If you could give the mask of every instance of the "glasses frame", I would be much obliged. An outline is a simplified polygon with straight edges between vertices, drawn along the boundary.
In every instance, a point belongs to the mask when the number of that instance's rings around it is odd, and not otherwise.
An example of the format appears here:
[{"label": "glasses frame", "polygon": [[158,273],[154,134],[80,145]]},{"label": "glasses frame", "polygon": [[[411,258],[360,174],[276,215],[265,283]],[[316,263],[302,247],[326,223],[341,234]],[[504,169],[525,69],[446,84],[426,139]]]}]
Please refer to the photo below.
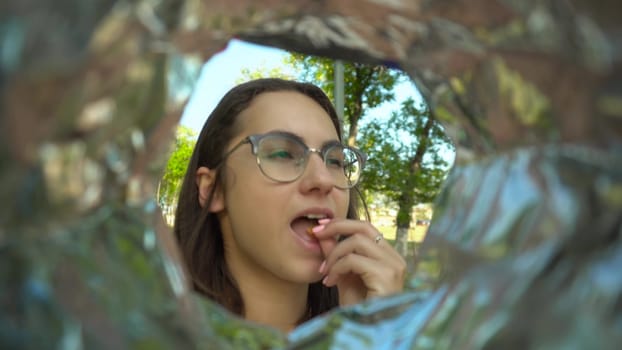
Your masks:
[{"label": "glasses frame", "polygon": [[[361,174],[368,156],[357,148],[345,145],[337,141],[328,143],[323,146],[319,149],[309,147],[296,136],[285,132],[269,132],[264,134],[255,134],[247,136],[237,144],[229,151],[224,155],[221,164],[223,164],[229,156],[244,144],[251,144],[251,153],[255,156],[257,165],[264,176],[273,181],[280,183],[290,183],[299,179],[305,172],[311,153],[315,153],[319,155],[326,166],[326,154],[335,147],[342,147],[351,150],[356,156],[360,164]],[[282,180],[276,179],[266,174],[262,167],[260,158],[258,155],[259,145],[262,139],[274,136],[279,136],[290,140],[302,146],[304,150],[304,155],[303,157],[304,165],[303,169],[298,176],[291,180]],[[349,183],[349,185],[344,187],[335,184],[334,186],[341,189],[349,189],[355,187],[360,181],[361,177],[359,173],[358,179],[353,183]]]}]

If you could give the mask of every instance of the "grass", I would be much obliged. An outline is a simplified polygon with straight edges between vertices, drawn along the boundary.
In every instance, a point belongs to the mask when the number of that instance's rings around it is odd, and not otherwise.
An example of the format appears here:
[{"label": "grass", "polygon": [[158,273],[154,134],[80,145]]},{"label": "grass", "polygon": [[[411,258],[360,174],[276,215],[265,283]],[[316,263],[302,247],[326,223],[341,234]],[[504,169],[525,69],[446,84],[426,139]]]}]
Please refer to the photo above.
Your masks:
[{"label": "grass", "polygon": [[[428,226],[417,226],[409,229],[408,238],[409,244],[410,242],[421,243],[424,238],[428,228]],[[390,241],[394,241],[396,234],[396,226],[378,226],[376,227],[384,237],[386,239]]]}]

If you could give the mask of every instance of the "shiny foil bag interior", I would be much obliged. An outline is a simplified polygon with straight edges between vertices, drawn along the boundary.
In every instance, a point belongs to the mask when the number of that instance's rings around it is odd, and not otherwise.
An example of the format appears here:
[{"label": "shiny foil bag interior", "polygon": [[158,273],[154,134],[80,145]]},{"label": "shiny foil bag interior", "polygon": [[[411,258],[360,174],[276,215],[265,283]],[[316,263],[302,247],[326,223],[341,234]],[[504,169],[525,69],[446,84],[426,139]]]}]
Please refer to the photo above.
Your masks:
[{"label": "shiny foil bag interior", "polygon": [[[116,349],[171,348],[244,349],[377,349],[612,349],[622,344],[622,25],[622,3],[616,0],[330,0],[326,1],[74,0],[10,0],[0,3],[0,187],[4,204],[0,217],[0,348]],[[171,230],[164,223],[154,198],[175,128],[202,63],[223,48],[232,37],[299,52],[401,68],[410,75],[457,148],[456,162],[435,204],[434,218],[414,265],[432,264],[414,275],[403,294],[337,310],[305,323],[289,334],[250,324],[191,291]]]}]

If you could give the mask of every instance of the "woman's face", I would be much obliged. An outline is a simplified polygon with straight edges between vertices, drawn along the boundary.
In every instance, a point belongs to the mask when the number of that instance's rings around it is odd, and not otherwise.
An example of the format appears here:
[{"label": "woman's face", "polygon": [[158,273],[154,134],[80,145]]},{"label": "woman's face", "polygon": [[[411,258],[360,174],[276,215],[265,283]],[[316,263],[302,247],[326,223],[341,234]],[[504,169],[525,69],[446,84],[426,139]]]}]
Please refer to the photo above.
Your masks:
[{"label": "woman's face", "polygon": [[[278,183],[264,176],[258,166],[249,144],[244,144],[227,158],[226,164],[224,192],[224,211],[219,215],[224,238],[227,263],[232,264],[256,277],[263,276],[299,283],[312,283],[321,278],[318,268],[324,258],[317,241],[306,232],[307,228],[317,224],[304,216],[311,215],[345,218],[347,213],[349,192],[335,187],[330,173],[318,153],[311,153],[303,173],[297,180],[287,183]],[[338,135],[328,114],[312,99],[300,93],[288,91],[263,93],[257,96],[246,110],[241,113],[236,121],[239,132],[230,142],[226,149],[230,150],[247,136],[277,131],[290,133],[299,136],[309,148],[321,149],[324,144],[338,140]]]}]

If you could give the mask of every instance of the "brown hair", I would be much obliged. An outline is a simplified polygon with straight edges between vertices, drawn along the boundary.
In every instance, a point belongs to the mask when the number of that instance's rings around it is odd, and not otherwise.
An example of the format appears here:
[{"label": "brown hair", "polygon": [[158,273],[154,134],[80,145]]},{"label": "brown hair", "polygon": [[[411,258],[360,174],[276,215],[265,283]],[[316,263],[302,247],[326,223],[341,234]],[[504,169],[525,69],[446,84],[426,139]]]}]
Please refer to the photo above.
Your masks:
[{"label": "brown hair", "polygon": [[[175,217],[174,232],[179,242],[195,290],[219,303],[232,312],[242,316],[244,312],[244,304],[236,282],[225,262],[222,234],[217,216],[207,210],[214,194],[212,189],[204,209],[198,203],[198,189],[194,178],[197,170],[201,165],[214,170],[219,166],[225,153],[225,147],[235,135],[237,116],[248,107],[252,100],[261,93],[280,91],[295,91],[310,97],[328,113],[341,140],[341,125],[336,112],[330,100],[321,89],[311,84],[272,78],[255,80],[236,86],[225,95],[208,118],[201,131],[188,166],[182,185]],[[318,282],[309,285],[308,300],[308,311],[301,322],[338,306],[338,295],[335,287],[329,288]],[[358,218],[358,199],[356,195],[359,191],[355,188],[350,191],[350,198],[347,218]],[[222,185],[222,166],[217,170],[216,179],[217,185]]]}]

